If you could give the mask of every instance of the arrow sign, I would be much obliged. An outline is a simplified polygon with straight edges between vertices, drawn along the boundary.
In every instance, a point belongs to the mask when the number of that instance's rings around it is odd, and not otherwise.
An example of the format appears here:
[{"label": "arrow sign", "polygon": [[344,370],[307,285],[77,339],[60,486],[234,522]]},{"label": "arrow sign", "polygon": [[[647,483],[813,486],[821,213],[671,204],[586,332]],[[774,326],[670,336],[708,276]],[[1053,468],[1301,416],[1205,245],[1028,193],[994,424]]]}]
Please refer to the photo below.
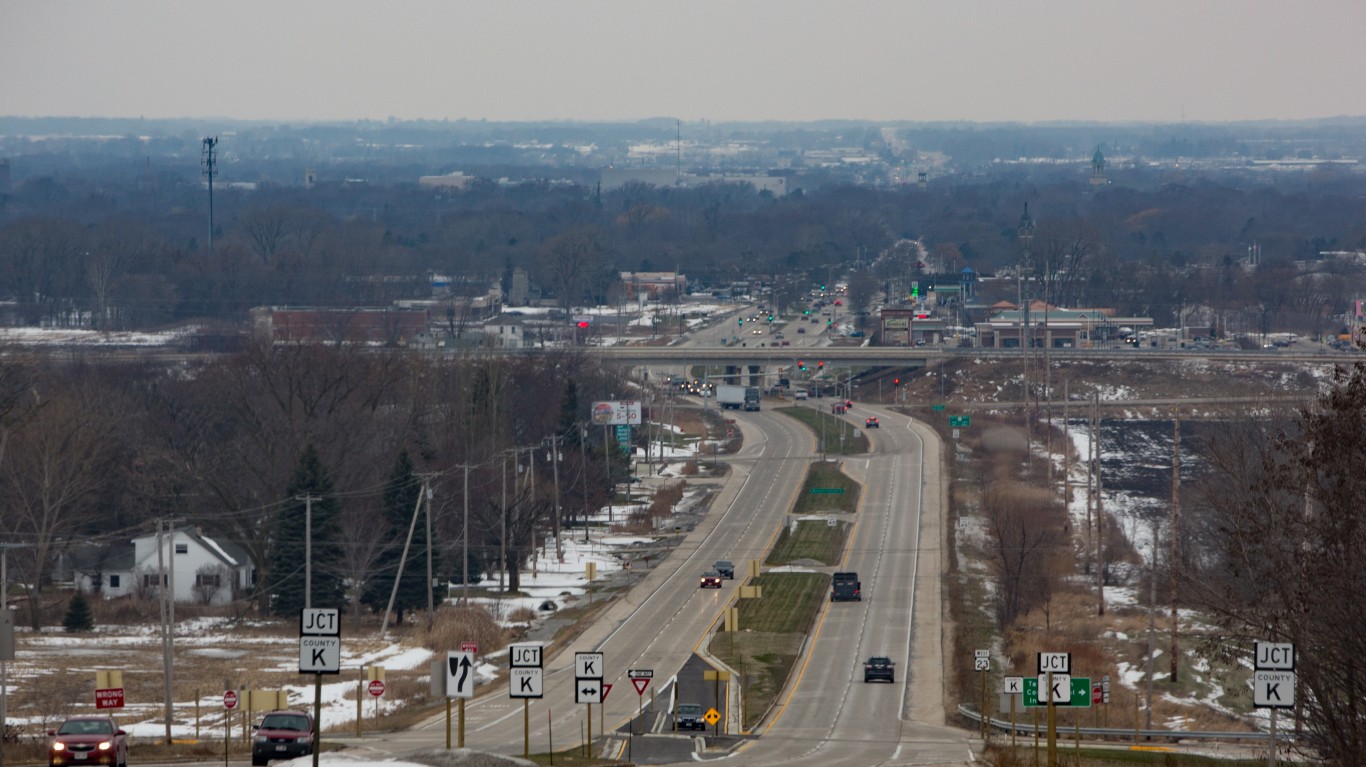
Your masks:
[{"label": "arrow sign", "polygon": [[631,681],[638,695],[643,697],[643,693],[650,683],[651,679],[642,677],[632,677]]},{"label": "arrow sign", "polygon": [[591,678],[576,678],[575,689],[575,702],[587,704],[601,703],[603,698],[603,684],[601,679]]},{"label": "arrow sign", "polygon": [[472,699],[473,697],[474,680],[472,672],[472,652],[464,651],[448,651],[446,666],[446,693],[447,697]]}]

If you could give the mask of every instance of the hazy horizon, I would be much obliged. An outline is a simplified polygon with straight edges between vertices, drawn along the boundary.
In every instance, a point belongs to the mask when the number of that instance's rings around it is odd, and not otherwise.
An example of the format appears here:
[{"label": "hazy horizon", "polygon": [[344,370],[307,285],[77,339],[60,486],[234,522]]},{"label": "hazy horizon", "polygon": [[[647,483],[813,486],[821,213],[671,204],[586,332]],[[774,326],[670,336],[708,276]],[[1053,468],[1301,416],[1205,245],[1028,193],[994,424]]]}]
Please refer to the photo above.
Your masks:
[{"label": "hazy horizon", "polygon": [[1157,0],[1123,5],[1075,0],[1038,0],[1035,4],[782,0],[667,0],[568,2],[452,2],[416,0],[384,6],[350,0],[195,2],[148,0],[109,3],[9,2],[0,13],[0,112],[17,117],[80,117],[307,122],[370,120],[442,120],[628,122],[659,118],[720,122],[809,122],[826,120],[1003,123],[1200,123],[1307,120],[1366,116],[1366,89],[1352,85],[1366,3],[1320,0],[1291,5],[1260,0]]}]

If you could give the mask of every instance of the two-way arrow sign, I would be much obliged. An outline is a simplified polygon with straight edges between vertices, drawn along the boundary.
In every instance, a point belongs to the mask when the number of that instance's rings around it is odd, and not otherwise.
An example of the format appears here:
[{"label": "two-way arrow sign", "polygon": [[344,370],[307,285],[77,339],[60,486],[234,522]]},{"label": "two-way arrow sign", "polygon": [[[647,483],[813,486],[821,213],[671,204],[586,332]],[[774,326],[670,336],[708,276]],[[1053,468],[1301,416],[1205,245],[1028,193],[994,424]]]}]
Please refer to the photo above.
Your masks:
[{"label": "two-way arrow sign", "polygon": [[603,698],[603,684],[601,679],[589,678],[577,678],[575,688],[575,703],[591,704],[601,703]]},{"label": "two-way arrow sign", "polygon": [[446,666],[446,697],[472,699],[475,682],[472,670],[473,666],[473,653],[464,651],[448,651]]}]

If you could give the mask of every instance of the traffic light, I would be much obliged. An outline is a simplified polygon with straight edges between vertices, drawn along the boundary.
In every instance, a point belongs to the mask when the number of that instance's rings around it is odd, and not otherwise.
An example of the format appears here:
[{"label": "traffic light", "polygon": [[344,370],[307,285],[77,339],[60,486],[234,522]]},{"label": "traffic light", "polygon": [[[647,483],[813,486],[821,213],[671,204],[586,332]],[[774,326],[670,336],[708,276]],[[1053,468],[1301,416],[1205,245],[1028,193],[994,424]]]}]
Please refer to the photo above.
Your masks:
[{"label": "traffic light", "polygon": [[743,328],[744,322],[744,317],[739,317],[741,318],[737,318],[738,325]]},{"label": "traffic light", "polygon": [[797,363],[799,371],[805,372],[807,368],[805,364],[802,360],[798,360]]},{"label": "traffic light", "polygon": [[767,321],[771,323],[774,319],[774,315],[770,314],[767,317]]},{"label": "traffic light", "polygon": [[901,383],[899,377],[898,378],[894,378],[894,386],[895,386],[899,387],[900,383]]},{"label": "traffic light", "polygon": [[818,370],[819,370],[823,371],[824,361],[818,361]]},{"label": "traffic light", "polygon": [[580,329],[589,329],[590,324],[587,320],[582,320],[577,322],[577,327]]}]

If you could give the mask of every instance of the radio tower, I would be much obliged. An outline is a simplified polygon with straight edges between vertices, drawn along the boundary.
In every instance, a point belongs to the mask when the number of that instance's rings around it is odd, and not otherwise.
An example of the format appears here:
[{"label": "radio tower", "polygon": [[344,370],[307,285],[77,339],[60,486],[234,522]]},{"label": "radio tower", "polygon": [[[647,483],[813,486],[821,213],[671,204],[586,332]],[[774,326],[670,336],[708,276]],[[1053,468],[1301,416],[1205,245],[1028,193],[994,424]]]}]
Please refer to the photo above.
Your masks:
[{"label": "radio tower", "polygon": [[208,180],[209,218],[208,250],[211,254],[213,246],[214,219],[213,196],[213,180],[217,173],[216,162],[216,145],[219,139],[215,137],[205,137],[202,142],[203,146],[201,160],[203,174]]}]

